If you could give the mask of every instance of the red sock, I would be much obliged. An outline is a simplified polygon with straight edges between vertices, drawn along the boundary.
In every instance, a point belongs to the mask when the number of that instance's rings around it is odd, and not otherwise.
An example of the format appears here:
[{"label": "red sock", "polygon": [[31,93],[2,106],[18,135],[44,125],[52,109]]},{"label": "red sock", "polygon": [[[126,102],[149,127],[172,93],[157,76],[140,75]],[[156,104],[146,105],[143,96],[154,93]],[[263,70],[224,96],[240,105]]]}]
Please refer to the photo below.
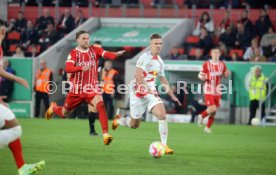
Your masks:
[{"label": "red sock", "polygon": [[211,115],[209,118],[206,126],[208,127],[206,128],[210,128],[212,125],[214,121],[214,115]]},{"label": "red sock", "polygon": [[21,143],[19,138],[17,139],[16,140],[12,142],[8,145],[12,153],[16,163],[18,169],[22,167],[25,163],[23,156]]},{"label": "red sock", "polygon": [[106,111],[104,105],[104,104],[102,101],[100,102],[96,105],[97,110],[99,114],[99,119],[101,124],[102,130],[103,133],[107,133],[108,131],[108,119]]},{"label": "red sock", "polygon": [[201,113],[202,117],[203,118],[204,118],[208,116],[209,114],[208,115],[207,110],[205,110]]},{"label": "red sock", "polygon": [[53,108],[53,112],[62,118],[65,118],[63,114],[62,113],[62,106],[54,106]]}]

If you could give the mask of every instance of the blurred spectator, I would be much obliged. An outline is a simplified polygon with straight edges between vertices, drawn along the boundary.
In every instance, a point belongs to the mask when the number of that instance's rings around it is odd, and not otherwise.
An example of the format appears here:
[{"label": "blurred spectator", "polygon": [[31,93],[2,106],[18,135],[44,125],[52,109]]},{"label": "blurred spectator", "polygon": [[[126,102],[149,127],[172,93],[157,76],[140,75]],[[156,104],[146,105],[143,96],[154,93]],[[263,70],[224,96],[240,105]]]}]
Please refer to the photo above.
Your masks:
[{"label": "blurred spectator", "polygon": [[218,30],[219,28],[219,34],[221,34],[225,32],[226,32],[226,30],[229,26],[231,30],[231,32],[234,28],[234,23],[231,21],[230,16],[230,12],[227,10],[226,12],[225,10],[224,17],[220,23]]},{"label": "blurred spectator", "polygon": [[239,21],[240,22],[243,24],[244,28],[244,29],[246,32],[250,31],[252,35],[255,35],[255,31],[254,26],[252,22],[248,17],[248,10],[243,10],[241,14],[241,17]]},{"label": "blurred spectator", "polygon": [[248,46],[249,48],[250,44],[252,37],[252,33],[249,31],[245,31],[245,29],[242,23],[238,23],[237,26],[237,31],[235,39],[235,46],[238,48],[243,49],[245,50]]},{"label": "blurred spectator", "polygon": [[26,57],[30,57],[33,58],[38,56],[39,55],[37,47],[34,43],[32,46],[31,44],[31,52],[27,52],[26,55]]},{"label": "blurred spectator", "polygon": [[24,58],[25,56],[23,51],[21,47],[22,46],[17,46],[16,48],[16,52],[14,53],[12,57],[17,58]]},{"label": "blurred spectator", "polygon": [[88,19],[83,16],[83,11],[82,10],[78,10],[77,14],[76,15],[75,22],[75,26],[78,27]]},{"label": "blurred spectator", "polygon": [[243,60],[239,57],[237,52],[233,52],[231,56],[231,61],[241,61]]},{"label": "blurred spectator", "polygon": [[185,4],[187,8],[191,8],[193,4],[194,5],[198,6],[198,5],[200,1],[201,0],[185,0],[184,3]]},{"label": "blurred spectator", "polygon": [[159,5],[163,5],[167,3],[166,0],[152,0],[151,5],[152,6]]},{"label": "blurred spectator", "polygon": [[46,28],[44,34],[43,32],[41,39],[40,37],[39,42],[41,46],[41,51],[42,51],[46,50],[49,46],[53,45],[58,39],[59,38],[57,33],[54,27],[54,24],[53,23],[49,23]]},{"label": "blurred spectator", "polygon": [[276,38],[274,38],[271,42],[271,43],[268,47],[264,49],[264,54],[268,59],[270,61],[276,61]]},{"label": "blurred spectator", "polygon": [[235,42],[235,34],[230,26],[229,25],[226,29],[226,31],[220,35],[220,41],[226,45],[226,47],[233,47]]},{"label": "blurred spectator", "polygon": [[[3,99],[3,101],[8,103],[10,101],[14,87],[14,81],[12,81],[2,77],[0,80],[0,85],[1,83],[0,90],[0,96],[7,96],[7,98]],[[9,60],[5,59],[3,61],[3,70],[4,70],[10,73],[15,75],[15,72],[11,67]]]},{"label": "blurred spectator", "polygon": [[44,9],[43,12],[43,16],[39,17],[36,21],[36,28],[39,34],[43,33],[45,29],[46,29],[48,24],[50,23],[54,24],[54,19],[51,15],[50,17],[50,13],[49,9]]},{"label": "blurred spectator", "polygon": [[171,51],[170,60],[185,60],[185,58],[183,54],[182,56],[179,52],[178,48],[174,47]]},{"label": "blurred spectator", "polygon": [[23,13],[21,10],[18,14],[18,16],[15,22],[14,27],[16,31],[20,32],[26,28],[27,26],[27,20],[23,17]]},{"label": "blurred spectator", "polygon": [[201,28],[204,27],[205,27],[207,31],[211,33],[212,32],[214,32],[214,24],[208,12],[203,12],[197,24],[196,28],[193,32],[193,35],[199,36],[201,31]]},{"label": "blurred spectator", "polygon": [[5,32],[11,32],[15,30],[15,19],[11,18],[9,21],[7,28],[7,31]]},{"label": "blurred spectator", "polygon": [[214,45],[213,42],[211,35],[210,35],[205,27],[203,27],[202,26],[200,35],[199,48],[200,48],[204,50],[204,55],[207,55],[208,54],[210,50],[213,46]]},{"label": "blurred spectator", "polygon": [[57,27],[62,37],[63,34],[67,34],[73,30],[75,26],[74,20],[75,21],[71,14],[69,9],[65,9],[64,13],[59,21],[57,25]]},{"label": "blurred spectator", "polygon": [[26,48],[31,44],[36,44],[38,41],[38,34],[34,27],[33,26],[32,22],[30,21],[28,21],[27,24],[27,28],[21,32],[20,39],[21,43],[24,48]]},{"label": "blurred spectator", "polygon": [[225,44],[221,42],[218,44],[218,47],[220,51],[221,55],[220,56],[220,60],[229,60],[229,57],[227,55],[228,51]]},{"label": "blurred spectator", "polygon": [[255,25],[256,29],[256,33],[261,39],[263,35],[268,32],[269,29],[272,25],[270,18],[268,15],[266,10],[264,9],[260,9],[260,16],[258,20],[257,20]]},{"label": "blurred spectator", "polygon": [[264,34],[262,38],[261,39],[260,45],[263,47],[268,47],[271,43],[273,39],[276,39],[276,32],[275,34],[274,30],[272,25],[270,28],[269,26],[268,33]]},{"label": "blurred spectator", "polygon": [[264,56],[260,53],[260,49],[259,48],[255,48],[254,51],[253,55],[250,57],[250,61],[253,62],[266,62],[267,60],[265,56]]},{"label": "blurred spectator", "polygon": [[263,51],[261,47],[259,46],[258,41],[255,37],[253,40],[252,38],[251,45],[251,46],[247,48],[245,54],[244,52],[243,59],[245,60],[249,60],[254,54],[254,50],[258,49],[259,51],[259,53],[262,57],[263,55]]},{"label": "blurred spectator", "polygon": [[190,56],[188,57],[190,61],[191,60],[204,60],[203,54],[203,50],[199,48],[196,48],[195,51],[195,55],[194,56]]}]

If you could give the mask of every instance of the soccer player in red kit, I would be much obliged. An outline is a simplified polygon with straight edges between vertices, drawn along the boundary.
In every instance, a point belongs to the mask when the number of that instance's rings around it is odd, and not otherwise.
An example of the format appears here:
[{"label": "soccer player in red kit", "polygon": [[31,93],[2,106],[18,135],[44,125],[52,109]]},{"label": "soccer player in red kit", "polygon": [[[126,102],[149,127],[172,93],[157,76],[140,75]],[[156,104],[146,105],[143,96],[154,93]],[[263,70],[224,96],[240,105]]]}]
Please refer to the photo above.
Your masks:
[{"label": "soccer player in red kit", "polygon": [[[0,96],[0,148],[5,148],[3,147],[8,146],[12,153],[17,166],[18,172],[19,175],[31,175],[36,173],[40,171],[45,165],[45,161],[41,161],[33,164],[27,164],[25,163],[22,149],[21,140],[20,138],[22,134],[22,128],[16,118],[13,112],[8,108],[6,104],[1,100],[5,98],[6,97]],[[1,45],[2,42],[5,36],[5,25],[4,21],[0,20],[0,80],[2,76],[3,77],[16,82],[29,89],[29,87],[28,82],[24,79],[14,75],[7,72],[2,68],[3,64],[3,51]]]},{"label": "soccer player in red kit", "polygon": [[98,61],[99,57],[102,57],[110,59],[114,59],[123,54],[126,51],[120,51],[115,53],[106,51],[99,47],[95,47],[89,44],[90,38],[88,32],[81,30],[76,35],[77,47],[71,50],[66,62],[65,69],[66,73],[70,73],[70,90],[66,97],[65,101],[63,106],[59,106],[53,101],[45,114],[45,119],[51,119],[54,113],[62,118],[66,118],[70,112],[77,106],[81,104],[82,102],[86,102],[94,108],[99,114],[99,118],[102,128],[104,143],[105,145],[109,145],[112,140],[112,136],[108,134],[108,120],[101,93],[99,93],[99,89],[97,88],[98,76],[97,69],[98,71]]},{"label": "soccer player in red kit", "polygon": [[207,104],[207,109],[202,112],[198,117],[198,122],[199,126],[202,126],[202,122],[205,117],[209,116],[207,124],[204,130],[204,132],[208,133],[212,133],[211,127],[214,121],[215,116],[217,109],[220,106],[221,94],[219,87],[221,80],[222,76],[223,77],[227,78],[229,76],[230,72],[223,61],[219,61],[220,55],[220,50],[217,48],[213,48],[211,51],[211,60],[204,62],[202,69],[199,73],[198,76],[200,80],[205,81],[204,88],[205,100],[206,106]]}]

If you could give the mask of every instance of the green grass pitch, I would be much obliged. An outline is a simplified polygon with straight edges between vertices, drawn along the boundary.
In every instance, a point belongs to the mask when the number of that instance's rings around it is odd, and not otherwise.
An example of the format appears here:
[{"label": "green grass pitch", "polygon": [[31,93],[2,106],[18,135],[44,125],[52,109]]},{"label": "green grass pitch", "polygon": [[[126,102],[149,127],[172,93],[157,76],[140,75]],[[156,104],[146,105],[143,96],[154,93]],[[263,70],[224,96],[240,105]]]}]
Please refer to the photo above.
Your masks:
[{"label": "green grass pitch", "polygon": [[[115,131],[109,131],[114,137],[113,142],[108,146],[103,145],[102,136],[94,137],[89,136],[88,131],[88,120],[62,120],[56,119],[48,121],[41,119],[20,119],[23,129],[22,143],[26,162],[35,162],[43,159],[47,163],[45,169],[39,174],[44,175],[118,175],[126,174],[138,175],[181,175],[185,174],[190,175],[223,175],[227,174],[236,175],[255,175],[276,174],[276,127],[255,127],[232,125],[220,125],[215,123],[213,127],[213,134],[210,135],[203,133],[202,129],[192,124],[177,124],[169,123],[169,134],[168,145],[175,150],[175,154],[166,156],[159,159],[152,158],[148,152],[148,148],[151,142],[159,140],[158,123],[145,123],[144,121],[138,129],[132,129],[120,127]],[[13,158],[8,148],[0,149],[0,175],[16,175],[17,173]],[[97,120],[97,130],[100,134],[100,127]]]}]

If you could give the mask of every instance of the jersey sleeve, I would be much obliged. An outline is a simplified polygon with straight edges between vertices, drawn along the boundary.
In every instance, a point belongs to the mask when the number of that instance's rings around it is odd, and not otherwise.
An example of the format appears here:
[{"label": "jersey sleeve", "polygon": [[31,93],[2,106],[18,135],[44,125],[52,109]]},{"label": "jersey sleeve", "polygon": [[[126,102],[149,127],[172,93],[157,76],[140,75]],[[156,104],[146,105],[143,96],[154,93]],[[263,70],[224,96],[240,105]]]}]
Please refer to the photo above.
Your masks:
[{"label": "jersey sleeve", "polygon": [[161,62],[161,68],[159,74],[159,76],[165,76],[165,66],[163,60],[161,60],[160,64]]},{"label": "jersey sleeve", "polygon": [[143,56],[140,56],[137,62],[136,66],[137,68],[141,68],[141,69],[145,70],[146,68],[147,63]]},{"label": "jersey sleeve", "polygon": [[97,47],[91,46],[91,48],[95,51],[99,58],[100,57],[105,58],[113,60],[116,59],[117,56],[116,53],[112,52],[106,51],[103,49],[99,47]]},{"label": "jersey sleeve", "polygon": [[207,62],[204,62],[204,64],[202,66],[201,72],[205,73],[206,75],[208,73]]},{"label": "jersey sleeve", "polygon": [[76,60],[76,51],[72,50],[71,51],[68,56],[66,61],[67,62],[65,63],[70,62],[74,64],[75,64]]}]

